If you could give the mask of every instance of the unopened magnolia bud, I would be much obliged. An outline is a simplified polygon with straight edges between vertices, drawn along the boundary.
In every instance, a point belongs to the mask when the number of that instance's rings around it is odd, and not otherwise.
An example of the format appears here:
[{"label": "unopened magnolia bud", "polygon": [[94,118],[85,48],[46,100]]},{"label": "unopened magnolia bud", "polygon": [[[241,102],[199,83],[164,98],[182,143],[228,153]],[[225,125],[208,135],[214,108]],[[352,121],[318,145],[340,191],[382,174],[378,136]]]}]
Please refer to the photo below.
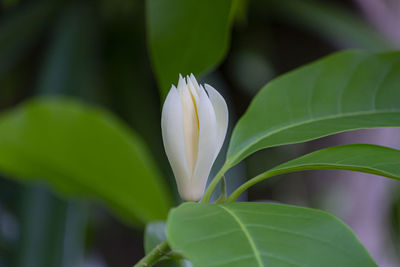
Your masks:
[{"label": "unopened magnolia bud", "polygon": [[206,84],[203,86],[198,84],[194,76],[190,75],[185,79],[180,76],[177,88],[173,85],[163,105],[161,124],[164,147],[175,177],[180,195],[184,201],[199,201],[203,196],[207,180],[212,166],[220,150],[225,138],[228,124],[228,111],[226,103],[223,97],[212,87]]}]

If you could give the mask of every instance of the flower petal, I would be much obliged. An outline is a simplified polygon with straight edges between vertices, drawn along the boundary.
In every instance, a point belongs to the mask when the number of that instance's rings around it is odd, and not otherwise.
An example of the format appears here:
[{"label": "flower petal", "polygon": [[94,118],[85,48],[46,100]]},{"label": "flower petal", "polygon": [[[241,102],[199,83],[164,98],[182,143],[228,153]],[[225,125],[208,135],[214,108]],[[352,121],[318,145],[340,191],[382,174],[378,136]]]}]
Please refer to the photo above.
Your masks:
[{"label": "flower petal", "polygon": [[198,113],[199,119],[199,143],[197,161],[195,170],[191,179],[191,190],[189,198],[192,201],[199,201],[203,195],[209,174],[215,158],[213,156],[215,153],[217,142],[217,124],[214,109],[204,89],[200,88],[199,93]]},{"label": "flower petal", "polygon": [[176,180],[177,181],[178,189],[182,196],[182,192],[187,191],[188,186],[190,186],[190,178],[186,161],[184,140],[183,119],[183,113],[180,96],[175,86],[172,87],[166,98],[162,111],[161,122],[162,136],[165,150]]},{"label": "flower petal", "polygon": [[187,89],[186,88],[186,83],[184,79],[181,74],[179,74],[179,78],[177,87],[176,87],[178,92],[181,94],[183,90]]},{"label": "flower petal", "polygon": [[187,84],[192,95],[196,103],[200,102],[199,101],[198,88],[197,90],[194,83],[198,84],[197,83],[197,81],[192,79],[188,76],[186,77],[187,83]]},{"label": "flower petal", "polygon": [[198,151],[199,128],[197,110],[197,104],[185,82],[185,86],[180,90],[178,87],[178,91],[180,95],[182,109],[183,115],[183,122],[184,138],[186,161],[189,173],[190,177],[194,171],[197,159]]},{"label": "flower petal", "polygon": [[215,154],[215,158],[216,158],[224,142],[228,126],[229,118],[227,105],[224,99],[218,91],[211,86],[207,84],[205,84],[205,88],[209,96],[209,98],[213,106],[215,112],[217,124],[217,144]]},{"label": "flower petal", "polygon": [[194,75],[192,74],[194,73],[191,73],[189,79],[190,77],[191,82],[192,82],[197,93],[199,94],[200,90],[200,87]]}]

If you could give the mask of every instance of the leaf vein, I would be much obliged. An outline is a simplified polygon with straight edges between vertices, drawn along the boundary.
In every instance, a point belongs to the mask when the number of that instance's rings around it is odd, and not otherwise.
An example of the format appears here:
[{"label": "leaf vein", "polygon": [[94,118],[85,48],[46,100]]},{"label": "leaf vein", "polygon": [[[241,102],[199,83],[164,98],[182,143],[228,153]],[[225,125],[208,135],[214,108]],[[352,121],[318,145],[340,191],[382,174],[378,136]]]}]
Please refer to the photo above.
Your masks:
[{"label": "leaf vein", "polygon": [[314,236],[309,235],[297,232],[284,229],[276,227],[269,226],[261,224],[247,224],[247,227],[254,227],[267,229],[269,230],[281,232],[306,238],[320,242],[338,250],[341,251],[348,256],[350,257],[348,258],[352,258],[352,255],[347,252],[347,251],[340,248],[341,247],[336,246],[331,242],[327,240],[321,239]]},{"label": "leaf vein", "polygon": [[227,208],[223,206],[218,206],[220,207],[224,210],[231,216],[233,217],[233,218],[237,223],[243,231],[244,234],[248,241],[253,252],[257,262],[260,267],[263,267],[264,265],[262,261],[261,257],[257,249],[257,247],[253,239],[243,223],[239,218],[237,215]]}]

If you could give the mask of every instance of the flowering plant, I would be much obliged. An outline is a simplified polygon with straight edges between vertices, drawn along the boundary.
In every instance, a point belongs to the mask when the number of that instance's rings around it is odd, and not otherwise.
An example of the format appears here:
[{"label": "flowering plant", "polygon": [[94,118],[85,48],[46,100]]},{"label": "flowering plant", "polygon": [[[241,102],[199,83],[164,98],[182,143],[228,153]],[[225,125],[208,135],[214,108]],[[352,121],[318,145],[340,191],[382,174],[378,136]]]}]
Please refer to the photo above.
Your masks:
[{"label": "flowering plant", "polygon": [[[337,146],[333,145],[307,153],[288,153],[279,163],[262,156],[256,158],[262,162],[254,175],[243,171],[243,165],[263,150],[301,143],[352,130],[400,126],[400,52],[376,52],[357,50],[346,50],[329,55],[270,80],[263,86],[248,86],[259,91],[243,111],[236,113],[233,99],[242,98],[223,77],[228,70],[212,72],[227,53],[232,25],[238,20],[247,0],[147,0],[145,13],[148,48],[158,88],[141,71],[142,65],[136,66],[136,72],[129,69],[138,52],[128,59],[114,47],[110,81],[142,79],[148,88],[128,86],[126,90],[135,95],[126,102],[133,118],[132,127],[105,109],[71,98],[48,96],[29,100],[0,114],[0,173],[8,178],[20,181],[44,181],[64,198],[87,197],[98,201],[125,223],[144,232],[144,251],[136,251],[137,267],[147,267],[157,264],[203,267],[291,266],[330,267],[361,267],[378,266],[348,225],[334,215],[323,210],[262,201],[256,202],[247,201],[246,192],[260,183],[283,174],[330,169],[370,174],[400,180],[400,150],[379,145],[360,142]],[[28,36],[30,41],[46,19],[54,18],[49,12],[54,9],[60,16],[59,30],[44,65],[49,77],[41,79],[41,92],[58,93],[81,79],[82,89],[94,82],[91,71],[95,69],[94,50],[98,43],[93,29],[109,20],[93,22],[101,17],[96,10],[108,10],[109,1],[100,1],[101,8],[91,1],[75,1],[65,10],[41,1],[32,1],[33,9],[28,8],[16,20],[0,30],[2,59],[10,62],[19,58],[13,51],[30,47],[22,44],[25,36],[13,31],[13,26],[23,32],[34,29]],[[319,27],[308,14],[309,1],[252,1],[273,8],[278,12],[294,12],[293,20],[305,15],[312,29]],[[63,247],[78,241],[84,224],[77,220],[71,224],[78,236],[69,236],[71,228],[65,228],[62,238],[54,238],[50,229],[47,239],[59,241],[59,253],[49,253],[65,260],[64,252],[77,257],[78,252]],[[236,79],[250,85],[255,67],[251,64],[243,64]],[[26,216],[36,219],[36,212],[46,208],[48,201],[39,194],[32,197],[36,202]],[[346,38],[366,40],[367,31],[351,29],[338,25]],[[59,214],[65,221],[51,228],[63,228],[79,216],[70,212],[67,203]],[[318,16],[330,30],[333,22],[343,21],[335,17],[346,12],[334,12],[334,17]],[[31,263],[31,257],[22,260],[30,266],[47,266],[41,256],[27,250],[26,255],[35,255],[39,262]],[[35,238],[41,234],[35,231],[30,234],[30,247],[39,245]],[[0,84],[19,84],[19,74]],[[44,225],[39,217],[36,223],[43,233],[53,220]],[[124,49],[129,52],[138,44],[134,37]],[[122,74],[113,66],[126,62],[128,67]],[[371,43],[387,48],[373,36]],[[106,47],[121,43],[118,39],[106,43]],[[155,94],[155,106],[145,102]],[[31,68],[38,55],[34,55],[27,65]],[[156,127],[147,127],[152,117]],[[56,266],[76,266],[65,262]],[[112,29],[119,17],[108,26]],[[0,222],[13,222],[8,217]],[[60,85],[55,90],[50,88],[55,84]],[[343,198],[341,204],[351,202]],[[76,245],[82,251],[85,245]],[[45,250],[53,247],[46,243]],[[120,3],[122,11],[126,3]]]}]

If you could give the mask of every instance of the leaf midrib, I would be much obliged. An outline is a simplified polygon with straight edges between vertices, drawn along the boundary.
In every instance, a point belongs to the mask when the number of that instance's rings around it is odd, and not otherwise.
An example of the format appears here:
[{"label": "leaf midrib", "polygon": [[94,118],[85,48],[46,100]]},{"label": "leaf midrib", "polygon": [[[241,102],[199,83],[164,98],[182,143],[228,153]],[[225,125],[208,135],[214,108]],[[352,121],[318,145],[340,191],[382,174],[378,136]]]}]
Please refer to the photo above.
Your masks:
[{"label": "leaf midrib", "polygon": [[245,226],[236,214],[235,214],[227,208],[221,205],[218,205],[231,216],[233,217],[233,218],[238,224],[242,230],[246,237],[248,241],[253,252],[257,262],[260,267],[264,267],[261,257],[258,251],[255,243]]},{"label": "leaf midrib", "polygon": [[[243,148],[236,152],[232,156],[228,156],[226,163],[226,165],[231,165],[250,147],[262,140],[268,137],[283,131],[300,126],[317,122],[325,120],[334,119],[345,118],[355,116],[368,115],[372,114],[395,113],[400,113],[400,109],[395,109],[387,109],[379,111],[373,110],[375,111],[354,112],[348,113],[344,115],[343,113],[330,116],[326,116],[315,119],[311,118],[311,119],[301,121],[297,123],[292,123],[288,125],[280,127],[275,130],[271,130],[269,129],[264,131],[260,133],[254,137],[255,139]],[[364,127],[356,127],[354,128],[343,130],[346,131],[358,129],[362,129]],[[285,142],[280,144],[274,145],[274,146],[287,144],[294,143],[298,142]],[[314,138],[310,139],[303,140],[305,141],[315,139]],[[326,136],[327,135],[323,135],[319,137]],[[333,134],[338,132],[334,132]],[[268,133],[265,135],[263,134]],[[326,134],[329,135],[331,134]]]}]

